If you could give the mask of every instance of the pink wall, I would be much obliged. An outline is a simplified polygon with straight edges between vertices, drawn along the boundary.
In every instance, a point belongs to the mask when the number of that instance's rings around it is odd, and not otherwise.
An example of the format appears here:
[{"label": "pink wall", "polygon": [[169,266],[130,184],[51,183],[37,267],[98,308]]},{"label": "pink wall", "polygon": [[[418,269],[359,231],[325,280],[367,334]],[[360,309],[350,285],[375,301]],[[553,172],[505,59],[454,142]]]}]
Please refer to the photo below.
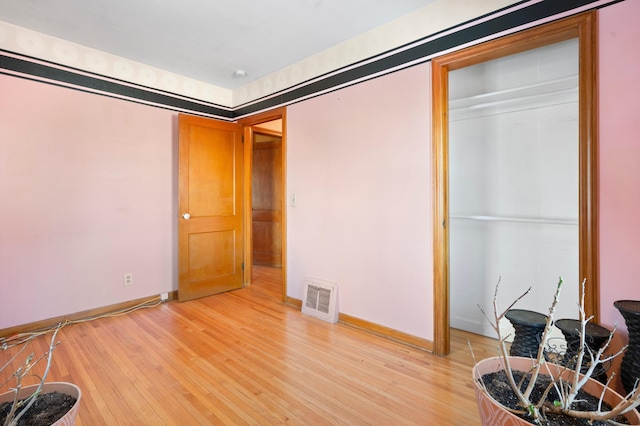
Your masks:
[{"label": "pink wall", "polygon": [[[0,75],[0,328],[11,326],[157,294],[177,289],[175,241],[177,142],[175,113],[150,107]],[[297,196],[297,207],[288,207],[289,296],[301,298],[305,275],[340,283],[341,312],[428,339],[433,337],[431,229],[430,91],[429,64],[425,64],[289,106],[288,116],[288,192]],[[623,320],[611,303],[622,298],[640,299],[640,263],[638,255],[640,236],[640,135],[640,101],[639,58],[640,30],[633,19],[640,14],[639,1],[624,1],[599,11],[600,51],[600,151],[600,271],[602,323],[607,327]],[[134,273],[134,286],[123,287],[122,274]]]},{"label": "pink wall", "polygon": [[287,115],[287,180],[289,197],[296,193],[297,206],[288,208],[288,296],[302,299],[304,278],[308,276],[339,284],[340,312],[378,324],[431,340],[433,335],[431,235],[430,84],[430,64],[424,64],[290,106]]},{"label": "pink wall", "polygon": [[640,300],[640,78],[640,56],[637,49],[640,44],[640,28],[636,19],[640,16],[640,1],[625,1],[600,10],[599,17],[599,161],[600,207],[599,211],[601,312],[603,325],[610,326],[619,321],[621,329],[625,329],[623,318],[613,306],[614,301],[622,299]]},{"label": "pink wall", "polygon": [[[303,278],[308,275],[340,283],[341,312],[426,338],[432,338],[432,266],[429,200],[431,194],[429,150],[430,133],[428,95],[430,91],[429,68],[426,64],[300,103],[288,108],[288,192],[296,195],[298,206],[289,208],[289,296],[302,298]],[[626,340],[624,321],[612,303],[619,299],[640,299],[640,219],[640,137],[640,90],[638,45],[640,41],[640,29],[633,18],[640,16],[640,2],[626,1],[599,10],[600,146],[599,151],[600,213],[600,275],[602,324],[610,328],[617,321],[622,330],[617,339],[618,347]]]},{"label": "pink wall", "polygon": [[[176,114],[164,110],[7,76],[0,75],[0,329],[26,323],[167,292],[176,288],[175,220],[176,214]],[[133,273],[134,285],[127,287],[123,286],[123,273]]]}]

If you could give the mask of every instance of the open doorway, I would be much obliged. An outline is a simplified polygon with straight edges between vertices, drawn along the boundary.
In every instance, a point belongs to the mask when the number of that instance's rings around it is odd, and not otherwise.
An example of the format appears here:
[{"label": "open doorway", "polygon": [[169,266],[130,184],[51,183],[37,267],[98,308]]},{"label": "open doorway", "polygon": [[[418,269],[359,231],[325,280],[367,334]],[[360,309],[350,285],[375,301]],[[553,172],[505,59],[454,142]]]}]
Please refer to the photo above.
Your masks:
[{"label": "open doorway", "polygon": [[269,127],[256,126],[253,130],[252,165],[252,216],[251,223],[253,239],[252,244],[253,265],[269,266],[278,268],[282,267],[282,200],[283,196],[282,179],[282,140],[281,131],[270,129],[280,127],[278,122],[268,122]]},{"label": "open doorway", "polygon": [[[513,267],[527,261],[531,271],[541,265],[566,264],[573,273],[576,284],[586,278],[585,310],[598,321],[596,186],[596,150],[595,45],[595,14],[585,13],[520,32],[436,58],[432,61],[433,81],[434,225],[434,353],[445,356],[450,350],[451,298],[477,300],[479,296],[471,295],[467,288],[450,288],[451,278],[470,286],[463,269],[451,271],[450,258],[462,265],[465,257],[458,252],[474,250],[478,256],[463,266],[476,277],[490,275],[497,279],[498,269],[519,272]],[[551,81],[526,82],[518,87],[499,87],[493,91],[493,99],[483,90],[465,97],[474,102],[453,112],[459,100],[448,84],[456,81],[464,86],[473,83],[476,78],[456,78],[455,72],[470,73],[476,65],[492,68],[488,61],[498,60],[509,61],[521,53],[550,45],[561,62],[574,57],[578,69],[571,75],[563,75]],[[503,122],[496,123],[497,111],[484,112],[488,118],[471,130],[462,128],[456,122],[456,117],[478,121],[479,110],[514,108],[525,100],[536,101],[552,95],[572,96],[550,104],[546,121],[533,123],[537,133],[532,133],[529,123],[531,116],[541,114],[543,104],[525,105],[529,112],[521,114],[520,120],[506,130]],[[542,145],[550,141],[549,130],[573,143],[566,155],[574,166],[571,178],[554,178],[549,182],[544,180],[556,153]],[[487,73],[492,84],[510,82],[533,72],[537,76],[543,76],[559,70],[557,61],[543,60],[538,68],[521,70],[511,67],[509,75],[499,75],[493,70]],[[479,167],[481,156],[489,156],[493,163],[478,172],[490,177],[499,172],[504,172],[488,192],[470,186],[484,181],[467,179],[460,185],[462,175],[468,174]],[[492,144],[500,143],[497,134],[509,134],[508,145],[491,150],[485,145],[470,147],[456,144],[455,137],[466,135],[477,141],[482,126],[493,131],[482,137]],[[559,229],[562,233],[571,232],[570,238],[561,233],[546,239],[538,238],[527,252],[521,243],[503,238],[499,251],[495,249],[498,235],[550,235],[547,228]],[[553,198],[563,198],[568,191],[558,194],[550,190],[555,186],[572,184],[577,191],[572,191],[571,217],[563,210],[549,210],[559,206]],[[569,121],[578,127],[578,132],[568,136],[555,125],[560,117],[559,108],[573,107]],[[488,245],[458,244],[463,228],[491,237]],[[540,167],[528,171],[540,175],[534,180],[528,176],[512,178],[508,173],[516,169],[523,169],[522,163],[533,164],[537,157]],[[499,165],[494,164],[517,146],[531,139],[532,135],[541,137]],[[520,208],[523,204],[505,204],[504,200],[507,196],[539,206],[533,213]],[[481,258],[485,255],[507,259],[503,266],[496,268]],[[572,251],[563,261],[553,253],[559,248]],[[558,48],[577,46],[577,57]],[[482,210],[480,203],[469,204],[474,198],[484,202],[495,201]],[[525,186],[533,182],[537,198],[530,197],[532,191]],[[487,272],[472,268],[471,263],[487,268]],[[468,157],[466,163],[451,164],[464,156]],[[514,253],[523,253],[520,259],[506,258]],[[549,307],[545,305],[533,309],[539,311]],[[577,284],[572,293],[577,297]],[[513,98],[518,92],[526,95]],[[506,68],[506,61],[499,68]]]},{"label": "open doorway", "polygon": [[245,264],[245,284],[257,284],[278,299],[286,303],[286,223],[285,152],[286,145],[285,128],[285,109],[283,108],[240,120],[240,124],[244,125],[245,157],[245,227],[246,231]]},{"label": "open doorway", "polygon": [[282,120],[278,119],[253,126],[252,139],[252,212],[251,221],[252,243],[252,282],[276,291],[281,289],[282,273],[282,210],[284,195],[283,191],[282,154]]}]

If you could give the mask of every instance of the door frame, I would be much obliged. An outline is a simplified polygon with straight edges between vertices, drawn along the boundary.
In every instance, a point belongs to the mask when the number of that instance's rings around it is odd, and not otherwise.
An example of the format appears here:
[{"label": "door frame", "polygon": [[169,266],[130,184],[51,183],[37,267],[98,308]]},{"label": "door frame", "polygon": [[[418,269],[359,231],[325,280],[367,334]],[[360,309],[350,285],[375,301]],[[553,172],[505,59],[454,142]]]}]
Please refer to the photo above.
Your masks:
[{"label": "door frame", "polygon": [[587,316],[593,315],[593,323],[599,323],[598,243],[597,222],[597,148],[596,47],[596,12],[591,11],[549,23],[432,59],[432,86],[433,92],[432,129],[434,184],[433,204],[434,308],[434,354],[444,356],[450,352],[449,250],[449,228],[447,223],[449,215],[448,100],[448,72],[487,61],[574,38],[579,39],[579,242],[579,275],[581,280],[586,278],[585,309]]},{"label": "door frame", "polygon": [[282,119],[282,140],[281,144],[282,166],[282,188],[283,194],[281,202],[282,222],[281,226],[282,250],[282,301],[287,303],[287,262],[286,237],[287,233],[286,218],[287,197],[286,174],[286,107],[282,107],[237,120],[239,124],[243,125],[244,151],[244,226],[245,233],[244,242],[244,285],[251,285],[252,264],[253,258],[252,254],[253,238],[251,226],[252,212],[252,189],[253,139],[254,127],[266,122]]}]

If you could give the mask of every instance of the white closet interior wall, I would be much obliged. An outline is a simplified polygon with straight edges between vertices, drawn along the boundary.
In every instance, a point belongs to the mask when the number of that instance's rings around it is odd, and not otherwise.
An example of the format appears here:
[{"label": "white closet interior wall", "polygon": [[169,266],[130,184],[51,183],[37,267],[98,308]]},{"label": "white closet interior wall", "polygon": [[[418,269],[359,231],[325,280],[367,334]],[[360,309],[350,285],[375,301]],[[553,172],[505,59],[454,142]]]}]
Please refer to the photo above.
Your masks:
[{"label": "white closet interior wall", "polygon": [[[579,282],[578,203],[578,41],[571,40],[449,72],[450,298],[450,326],[495,338],[495,333],[479,310],[478,304],[491,313],[495,285],[501,276],[499,306],[505,307],[530,286],[533,290],[515,307],[547,314],[560,275],[565,281],[555,318],[577,318],[576,300]],[[508,333],[513,329],[505,319],[501,327]]]}]

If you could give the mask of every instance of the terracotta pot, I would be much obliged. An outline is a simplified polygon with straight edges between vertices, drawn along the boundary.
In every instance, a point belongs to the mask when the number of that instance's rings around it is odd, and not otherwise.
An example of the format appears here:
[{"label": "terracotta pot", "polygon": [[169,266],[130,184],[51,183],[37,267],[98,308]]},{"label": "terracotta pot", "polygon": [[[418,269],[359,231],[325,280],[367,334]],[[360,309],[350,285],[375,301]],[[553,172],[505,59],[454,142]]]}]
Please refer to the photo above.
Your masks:
[{"label": "terracotta pot", "polygon": [[[530,423],[508,411],[494,399],[485,393],[479,385],[478,380],[482,375],[498,371],[503,369],[502,363],[500,357],[494,357],[485,359],[477,363],[472,370],[472,374],[477,403],[482,423],[483,426],[530,426]],[[520,357],[509,357],[512,370],[529,371],[534,360],[530,358]],[[591,378],[582,388],[584,391],[597,396],[601,394],[603,388],[603,384]],[[609,388],[604,396],[604,401],[614,406],[623,397]],[[624,414],[632,425],[640,425],[640,415],[636,409]],[[548,364],[552,374],[560,371],[562,367],[552,364]],[[556,370],[554,373],[554,366]]]},{"label": "terracotta pot", "polygon": [[[82,393],[79,387],[74,384],[65,382],[48,382],[43,385],[42,392],[43,393],[57,392],[75,397],[77,401],[66,414],[51,426],[69,426],[74,425]],[[38,385],[31,385],[21,388],[18,396],[20,399],[24,399],[33,393],[36,389]],[[2,403],[13,400],[14,396],[13,390],[0,395],[0,403]]]}]

